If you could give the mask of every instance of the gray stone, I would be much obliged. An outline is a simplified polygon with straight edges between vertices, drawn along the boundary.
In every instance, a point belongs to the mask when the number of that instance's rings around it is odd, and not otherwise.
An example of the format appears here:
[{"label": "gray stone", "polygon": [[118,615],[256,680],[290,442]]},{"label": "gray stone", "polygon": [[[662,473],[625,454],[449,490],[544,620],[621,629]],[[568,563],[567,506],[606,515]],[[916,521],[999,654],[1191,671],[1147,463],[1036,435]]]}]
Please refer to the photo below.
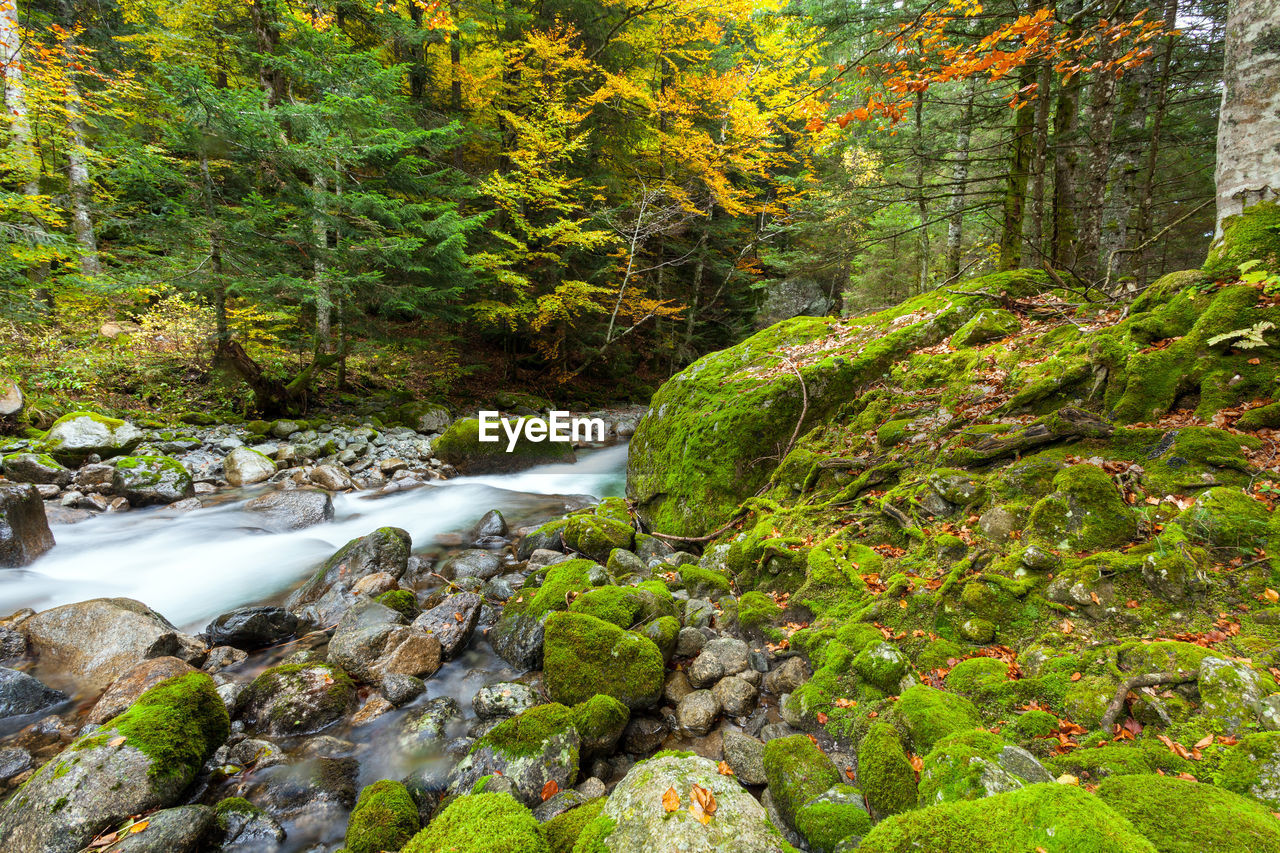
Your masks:
[{"label": "gray stone", "polygon": [[714,655],[709,655],[704,650],[692,663],[686,671],[690,684],[696,688],[702,688],[709,687],[725,676],[724,666],[721,660]]},{"label": "gray stone", "polygon": [[412,624],[415,629],[434,637],[440,642],[442,660],[450,660],[464,649],[476,627],[483,600],[480,595],[470,592],[452,594],[435,607],[420,614]]},{"label": "gray stone", "polygon": [[639,755],[651,753],[661,745],[667,734],[668,729],[662,720],[649,716],[633,716],[624,730],[623,737],[623,748],[628,753]]},{"label": "gray stone", "polygon": [[751,714],[757,707],[758,692],[755,687],[743,679],[736,676],[731,676],[720,680],[712,689],[713,694],[726,714],[739,717]]},{"label": "gray stone", "polygon": [[748,735],[732,730],[724,730],[722,737],[724,758],[738,779],[745,785],[766,785],[767,781],[763,761],[764,743]]},{"label": "gray stone", "polygon": [[32,485],[14,485],[0,484],[0,567],[18,567],[28,565],[54,546],[54,538],[50,530],[44,504],[36,487]]},{"label": "gray stone", "polygon": [[83,412],[66,415],[56,421],[45,436],[45,445],[52,456],[64,465],[79,465],[92,455],[96,455],[103,459],[126,454],[134,449],[146,435],[132,423]]},{"label": "gray stone", "polygon": [[784,659],[777,667],[765,674],[763,681],[763,688],[766,692],[776,695],[791,693],[807,681],[809,677],[808,671],[804,662],[799,656]]},{"label": "gray stone", "polygon": [[378,683],[383,676],[394,673],[424,678],[433,674],[440,668],[441,646],[439,640],[421,630],[404,624],[404,618],[399,612],[368,598],[359,598],[342,616],[329,643],[328,661],[339,666],[355,679],[368,683]]},{"label": "gray stone", "polygon": [[118,460],[113,474],[112,489],[114,493],[125,498],[134,506],[160,505],[169,504],[194,496],[194,483],[188,471],[177,460],[164,456],[130,456]]},{"label": "gray stone", "polygon": [[1225,732],[1232,734],[1243,732],[1247,724],[1255,722],[1260,709],[1263,693],[1256,674],[1249,665],[1214,657],[1206,657],[1200,663],[1197,684],[1201,701],[1201,712],[1208,718],[1220,719]]},{"label": "gray stone", "polygon": [[283,608],[275,606],[252,606],[237,609],[220,615],[210,623],[205,632],[211,645],[223,645],[251,651],[275,645],[293,637],[300,625],[296,616]]},{"label": "gray stone", "polygon": [[205,848],[204,841],[210,835],[215,823],[215,813],[211,807],[200,805],[189,805],[162,810],[148,815],[145,830],[138,833],[125,833],[119,841],[102,849],[103,853],[197,853]]},{"label": "gray stone", "polygon": [[500,511],[495,509],[487,512],[471,530],[471,539],[483,539],[489,537],[504,537],[508,535],[509,529],[506,520]]},{"label": "gray stone", "polygon": [[238,487],[260,483],[271,477],[277,470],[276,463],[265,455],[247,447],[238,447],[229,452],[223,460],[224,477],[231,486]]},{"label": "gray stone", "polygon": [[451,734],[451,728],[462,720],[461,708],[453,698],[445,696],[431,699],[419,708],[414,709],[400,721],[399,742],[402,748],[416,755],[441,754]]},{"label": "gray stone", "polygon": [[672,705],[676,705],[695,688],[690,684],[687,674],[682,670],[675,670],[667,675],[663,689],[663,700]]},{"label": "gray stone", "polygon": [[832,310],[834,304],[826,289],[815,280],[803,277],[792,277],[770,284],[764,291],[765,295],[754,316],[753,325],[759,331],[780,321],[801,316],[824,316]]},{"label": "gray stone", "polygon": [[7,478],[17,483],[28,483],[42,485],[66,486],[71,480],[72,472],[47,454],[25,453],[16,453],[3,457],[2,470]]},{"label": "gray stone", "polygon": [[251,683],[240,700],[240,715],[250,733],[271,737],[302,735],[316,733],[352,714],[356,709],[357,695],[354,685],[342,672],[326,664],[312,663],[295,667],[278,666],[265,671]]},{"label": "gray stone", "polygon": [[478,716],[483,719],[501,719],[517,715],[539,703],[539,698],[533,689],[525,684],[517,682],[501,682],[496,684],[488,685],[480,689],[473,699],[473,708]]},{"label": "gray stone", "polygon": [[381,689],[387,700],[395,707],[401,707],[425,692],[426,686],[423,679],[408,675],[396,673],[388,673],[383,676],[381,682]]},{"label": "gray stone", "polygon": [[490,551],[478,549],[471,549],[459,553],[449,560],[445,565],[442,573],[447,577],[459,578],[468,577],[474,577],[487,580],[501,574],[503,570],[503,565],[499,557]]},{"label": "gray stone", "polygon": [[312,484],[331,492],[341,492],[355,489],[356,485],[349,474],[341,467],[334,465],[320,465],[311,469],[308,475],[308,479]]},{"label": "gray stone", "polygon": [[730,637],[720,637],[709,641],[701,652],[700,657],[708,655],[717,659],[721,662],[724,675],[735,675],[744,671],[750,666],[750,650],[746,643],[736,638]]},{"label": "gray stone", "polygon": [[1004,770],[1020,778],[1030,784],[1042,783],[1055,781],[1055,776],[1028,751],[1021,747],[1013,745],[1005,745],[997,757],[997,761]]},{"label": "gray stone", "polygon": [[[554,782],[557,789],[563,791],[571,788],[577,779],[581,743],[579,734],[573,724],[563,728],[546,730],[540,742],[529,737],[519,752],[507,751],[499,742],[491,741],[489,735],[479,739],[471,750],[455,767],[450,777],[449,788],[455,792],[469,792],[480,778],[496,773],[510,781],[515,788],[514,796],[532,809],[543,802],[542,792],[547,784]],[[516,716],[499,725],[506,727],[519,726],[521,718]]]},{"label": "gray stone", "polygon": [[66,695],[47,686],[37,679],[23,672],[0,667],[0,718],[33,714],[51,707],[67,699]]},{"label": "gray stone", "polygon": [[692,736],[702,736],[707,734],[714,725],[721,709],[720,703],[713,692],[709,690],[696,690],[683,697],[676,710],[677,723],[683,732]]},{"label": "gray stone", "polygon": [[32,756],[26,749],[14,746],[0,747],[0,781],[7,781],[33,767],[34,763]]},{"label": "gray stone", "polygon": [[304,488],[300,489],[270,491],[247,502],[243,510],[254,514],[265,528],[273,532],[285,532],[302,529],[333,520],[334,513],[332,499],[328,492],[316,489]]},{"label": "gray stone", "polygon": [[677,641],[676,655],[680,657],[694,657],[698,655],[706,644],[707,638],[699,629],[691,627],[687,627],[680,630]]},{"label": "gray stone", "polygon": [[366,536],[350,541],[324,563],[310,579],[286,600],[285,607],[296,614],[321,625],[335,624],[354,602],[355,598],[351,590],[364,577],[385,571],[393,580],[399,580],[407,570],[411,540],[407,532],[398,528],[383,527]]}]

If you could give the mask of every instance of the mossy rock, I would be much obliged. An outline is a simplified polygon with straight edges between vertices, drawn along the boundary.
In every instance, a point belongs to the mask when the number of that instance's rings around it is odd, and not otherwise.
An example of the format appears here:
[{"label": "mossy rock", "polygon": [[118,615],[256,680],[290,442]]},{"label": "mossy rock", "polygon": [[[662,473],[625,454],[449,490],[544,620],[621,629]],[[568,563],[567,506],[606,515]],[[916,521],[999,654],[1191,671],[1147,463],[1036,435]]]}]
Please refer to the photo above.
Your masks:
[{"label": "mossy rock", "polygon": [[1053,482],[1054,491],[1033,506],[1027,527],[1032,536],[1060,549],[1075,551],[1094,551],[1125,545],[1137,535],[1137,516],[1128,506],[1108,474],[1098,466],[1082,463],[1067,467],[1056,475]]},{"label": "mossy rock", "polygon": [[839,850],[847,850],[871,828],[871,818],[864,804],[861,792],[848,784],[837,784],[800,807],[796,817],[796,830],[808,843],[813,853],[835,853]]},{"label": "mossy rock", "polygon": [[998,756],[1004,744],[1000,737],[981,729],[975,729],[941,739],[924,758],[918,788],[918,803],[923,807],[949,802],[979,799],[1022,788],[1025,782],[999,765]]},{"label": "mossy rock", "polygon": [[915,685],[902,693],[894,708],[893,716],[899,727],[916,753],[922,755],[928,753],[943,738],[980,727],[982,722],[977,709],[971,701],[963,696],[922,685]]},{"label": "mossy rock", "polygon": [[1234,548],[1245,551],[1266,547],[1270,536],[1272,513],[1265,504],[1238,488],[1219,487],[1209,489],[1197,497],[1196,502],[1178,517],[1178,523],[1192,541],[1219,547]]},{"label": "mossy rock", "polygon": [[630,629],[664,616],[673,616],[676,610],[674,601],[665,588],[655,592],[656,587],[632,587],[604,586],[587,590],[573,599],[568,608],[570,612],[584,613],[614,624],[620,627]]},{"label": "mossy rock", "polygon": [[581,739],[583,752],[589,754],[607,754],[617,743],[630,719],[630,710],[626,705],[610,696],[598,694],[573,707],[572,722]]},{"label": "mossy rock", "polygon": [[790,827],[798,830],[797,816],[802,806],[841,781],[840,774],[828,756],[819,749],[807,735],[795,735],[768,741],[765,745],[763,755],[764,769],[775,806]]},{"label": "mossy rock", "polygon": [[756,591],[748,591],[739,598],[738,619],[739,623],[744,630],[751,631],[760,631],[774,622],[782,614],[782,609],[770,595]]},{"label": "mossy rock", "polygon": [[404,616],[407,620],[411,621],[415,619],[419,612],[417,605],[416,597],[412,591],[403,589],[394,589],[381,594],[375,600]]},{"label": "mossy rock", "polygon": [[514,666],[525,669],[542,668],[545,624],[550,613],[567,609],[575,597],[591,588],[591,579],[597,564],[585,559],[573,559],[554,564],[541,575],[531,575],[517,594],[505,604],[498,622],[490,632],[489,639],[498,655]]},{"label": "mossy rock", "polygon": [[530,441],[521,429],[520,436],[511,452],[507,452],[508,440],[502,427],[490,431],[490,435],[497,434],[500,440],[481,442],[479,435],[479,420],[474,417],[454,421],[434,444],[433,449],[437,457],[466,474],[501,473],[520,470],[539,465],[574,462],[576,457],[570,443],[546,440],[538,442]]},{"label": "mossy rock", "polygon": [[708,598],[714,600],[730,593],[731,589],[730,581],[723,573],[692,564],[685,564],[678,569],[680,584],[688,591],[691,596]]},{"label": "mossy rock", "polygon": [[594,514],[578,514],[569,517],[562,528],[561,533],[564,544],[571,549],[601,563],[607,562],[611,551],[616,548],[628,550],[632,549],[634,538],[634,529],[630,523]]},{"label": "mossy rock", "polygon": [[910,660],[893,644],[886,641],[868,645],[858,652],[852,663],[854,671],[866,682],[887,693],[896,693],[899,684],[910,668]]},{"label": "mossy rock", "polygon": [[1269,809],[1253,801],[1218,787],[1168,776],[1152,775],[1131,775],[1111,778],[1103,782],[1096,791],[1097,796],[1129,821],[1162,853],[1235,853],[1240,850],[1255,853],[1280,853],[1280,823]]},{"label": "mossy rock", "polygon": [[1228,217],[1222,224],[1223,234],[1211,247],[1203,268],[1206,275],[1216,280],[1232,280],[1240,275],[1240,265],[1250,261],[1258,262],[1260,269],[1280,273],[1280,205],[1273,201],[1264,201],[1250,206],[1241,214]]},{"label": "mossy rock", "polygon": [[403,848],[403,853],[444,853],[451,850],[460,853],[550,853],[550,848],[536,820],[528,809],[508,793],[482,793],[457,797],[424,829],[412,838]]},{"label": "mossy rock", "polygon": [[897,729],[886,723],[878,722],[871,725],[859,745],[857,773],[858,781],[873,815],[883,818],[915,808],[917,800],[917,781],[914,768],[908,758]]},{"label": "mossy rock", "polygon": [[542,825],[542,830],[552,853],[571,853],[585,826],[599,816],[608,799],[604,797],[597,797],[577,807],[556,816]]},{"label": "mossy rock", "polygon": [[64,465],[75,466],[82,464],[87,457],[95,454],[104,459],[127,454],[140,444],[146,434],[127,421],[84,411],[70,413],[56,420],[50,428],[45,438],[44,446],[47,452]]},{"label": "mossy rock", "polygon": [[568,790],[577,780],[582,741],[577,729],[578,721],[590,722],[591,714],[585,709],[579,711],[554,702],[533,707],[501,722],[474,742],[468,754],[454,768],[450,778],[450,789],[457,792],[477,791],[477,783],[487,776],[498,774],[512,793],[525,805],[534,806],[541,802],[543,788],[554,781],[558,790]]},{"label": "mossy rock", "polygon": [[417,805],[404,785],[398,781],[382,780],[363,788],[349,819],[344,843],[348,853],[377,853],[400,850],[421,828]]},{"label": "mossy rock", "polygon": [[310,734],[331,726],[354,712],[357,700],[356,686],[341,668],[322,663],[279,664],[264,671],[245,689],[241,714],[250,731],[270,736],[284,736]]},{"label": "mossy rock", "polygon": [[1021,323],[1018,317],[1011,312],[1003,309],[986,308],[981,310],[952,335],[949,342],[954,349],[978,345],[1017,334],[1021,328]]},{"label": "mossy rock", "polygon": [[1274,810],[1280,810],[1280,732],[1264,732],[1244,736],[1223,756],[1214,778],[1215,782],[1227,790],[1254,798]]},{"label": "mossy rock", "polygon": [[80,738],[40,768],[0,810],[0,847],[7,850],[75,851],[87,846],[96,835],[134,815],[174,804],[194,780],[204,764],[230,734],[228,714],[211,678],[205,673],[193,672],[163,680],[142,694],[125,712],[92,733]]},{"label": "mossy rock", "polygon": [[672,616],[663,616],[644,625],[639,631],[641,635],[649,639],[657,646],[666,662],[670,662],[675,653],[681,628],[679,620]]},{"label": "mossy rock", "polygon": [[116,494],[124,496],[134,506],[172,503],[194,496],[194,482],[189,472],[178,460],[165,456],[126,456],[117,460],[112,479],[112,487]]},{"label": "mossy rock", "polygon": [[1112,745],[1073,750],[1063,755],[1049,758],[1046,764],[1054,773],[1074,775],[1081,779],[1095,781],[1114,776],[1152,773],[1155,769],[1142,751],[1133,746]]},{"label": "mossy rock", "polygon": [[1130,822],[1097,797],[1074,786],[1046,782],[975,801],[944,803],[892,817],[878,824],[862,840],[859,853],[1028,853],[1039,850],[1048,853],[1156,853],[1156,849]]},{"label": "mossy rock", "polygon": [[575,705],[599,693],[611,696],[634,710],[650,707],[661,697],[664,669],[662,653],[654,643],[647,638],[585,613],[553,613],[546,621],[543,663],[544,683],[551,700]]},{"label": "mossy rock", "polygon": [[1236,422],[1236,428],[1244,430],[1273,429],[1280,428],[1280,403],[1273,403],[1268,405],[1257,407],[1244,412]]}]

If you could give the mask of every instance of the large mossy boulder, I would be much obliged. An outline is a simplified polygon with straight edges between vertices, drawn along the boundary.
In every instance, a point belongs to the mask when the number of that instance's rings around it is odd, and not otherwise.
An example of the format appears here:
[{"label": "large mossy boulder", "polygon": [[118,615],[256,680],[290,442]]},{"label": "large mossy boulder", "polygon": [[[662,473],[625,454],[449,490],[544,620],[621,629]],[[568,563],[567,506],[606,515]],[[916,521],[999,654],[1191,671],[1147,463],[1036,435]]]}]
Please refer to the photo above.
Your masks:
[{"label": "large mossy boulder", "polygon": [[[741,501],[756,493],[769,477],[793,435],[824,420],[905,353],[940,343],[987,305],[988,299],[971,291],[1004,292],[1011,297],[1026,296],[1050,287],[1049,276],[1033,270],[987,276],[951,289],[918,296],[890,310],[854,320],[798,318],[781,322],[726,350],[707,355],[671,379],[657,392],[631,443],[628,465],[628,493],[652,528],[668,534],[700,536],[727,521]],[[804,423],[796,424],[804,410]]]},{"label": "large mossy boulder", "polygon": [[431,823],[404,846],[403,853],[551,853],[537,821],[528,809],[508,793],[479,793],[460,797],[451,802]]},{"label": "large mossy boulder", "polygon": [[0,567],[20,567],[30,564],[54,546],[55,542],[49,527],[43,502],[39,493],[33,485],[26,484],[20,485],[0,484]]},{"label": "large mossy boulder", "polygon": [[651,639],[586,614],[557,612],[551,615],[546,621],[543,663],[544,684],[551,700],[567,704],[578,704],[599,693],[610,696],[634,710],[654,706],[663,693],[664,663],[662,653]]},{"label": "large mossy boulder", "polygon": [[145,434],[133,424],[123,420],[83,411],[68,414],[55,421],[46,435],[45,446],[47,452],[64,465],[78,466],[88,457],[95,454],[104,459],[124,455],[132,451],[144,439]]},{"label": "large mossy boulder", "polygon": [[859,853],[1046,853],[1156,853],[1156,849],[1130,822],[1097,797],[1074,786],[1046,782],[981,800],[946,803],[897,815],[881,822],[862,838]]},{"label": "large mossy boulder", "polygon": [[[687,853],[717,853],[728,850],[738,853],[781,853],[791,850],[758,801],[731,776],[719,774],[715,761],[688,753],[682,754],[661,754],[634,766],[616,787],[598,816],[584,827],[575,847],[576,851],[622,853],[649,853],[677,850]],[[715,809],[704,824],[691,810],[693,791],[696,785],[714,795]],[[669,788],[678,796],[678,809],[668,812],[662,801]]]},{"label": "large mossy boulder", "polygon": [[[941,740],[923,759],[918,788],[918,802],[922,807],[947,802],[980,799],[1024,787],[1025,781],[999,764],[1004,744],[999,737],[983,729],[974,729]],[[1028,762],[1026,755],[1020,755],[1031,769],[1040,768],[1032,756]],[[1044,776],[1034,781],[1047,781]]]},{"label": "large mossy boulder", "polygon": [[1241,274],[1240,265],[1255,261],[1263,271],[1280,272],[1280,205],[1273,201],[1264,201],[1251,206],[1241,214],[1229,217],[1223,223],[1223,234],[1211,247],[1204,265],[1205,274],[1216,280],[1232,280]]},{"label": "large mossy boulder", "polygon": [[1053,482],[1054,491],[1036,503],[1031,512],[1028,528],[1034,538],[1055,548],[1072,551],[1096,551],[1125,545],[1136,536],[1138,528],[1137,516],[1129,507],[1110,476],[1097,465],[1082,463],[1066,467],[1056,475]]},{"label": "large mossy boulder", "polygon": [[903,734],[915,753],[922,756],[929,752],[939,740],[950,735],[971,730],[980,727],[982,722],[977,709],[971,701],[963,696],[923,685],[915,685],[902,693],[898,702],[894,707],[894,716]]},{"label": "large mossy boulder", "polygon": [[46,453],[19,452],[6,455],[0,460],[0,469],[7,479],[20,483],[49,484],[64,486],[70,482],[73,472]]},{"label": "large mossy boulder", "polygon": [[312,734],[338,722],[355,711],[357,700],[356,688],[349,676],[338,667],[318,663],[279,664],[262,672],[245,690],[241,706],[240,717],[250,732],[272,737]]},{"label": "large mossy boulder", "polygon": [[867,804],[875,816],[882,818],[915,808],[917,800],[917,781],[915,771],[907,755],[898,731],[888,723],[878,722],[871,725],[859,746],[857,768],[858,782],[866,797]]},{"label": "large mossy boulder", "polygon": [[954,333],[949,342],[952,347],[957,348],[973,346],[1014,335],[1021,329],[1021,322],[1012,312],[1002,309],[989,308],[981,310]]},{"label": "large mossy boulder", "polygon": [[102,598],[64,605],[37,613],[20,625],[30,650],[37,658],[37,671],[43,679],[58,686],[69,685],[89,691],[102,690],[143,660],[169,656],[191,663],[203,662],[205,651],[203,644],[180,631],[165,618],[138,601],[124,598]]},{"label": "large mossy boulder", "polygon": [[176,803],[209,757],[229,735],[228,714],[211,678],[203,673],[192,673],[163,681],[143,694],[127,711],[94,732],[79,739],[45,765],[0,810],[0,848],[27,853],[75,853],[87,846],[94,837],[131,816]]},{"label": "large mossy boulder", "polygon": [[1251,853],[1280,853],[1280,821],[1270,809],[1256,802],[1218,787],[1173,777],[1151,774],[1119,776],[1105,780],[1096,791],[1097,796],[1124,817],[1162,853],[1235,853],[1242,850]]},{"label": "large mossy boulder", "polygon": [[478,474],[501,473],[521,470],[539,465],[558,463],[573,463],[576,459],[571,443],[546,440],[535,442],[526,437],[523,428],[514,447],[508,452],[509,439],[501,426],[491,429],[489,434],[498,436],[497,441],[480,441],[479,419],[465,418],[452,423],[435,443],[433,449],[439,459],[454,466],[462,474]]},{"label": "large mossy boulder", "polygon": [[178,460],[165,456],[127,456],[117,460],[112,480],[112,487],[116,494],[127,498],[132,506],[142,506],[172,503],[194,496],[194,485],[191,475]]}]

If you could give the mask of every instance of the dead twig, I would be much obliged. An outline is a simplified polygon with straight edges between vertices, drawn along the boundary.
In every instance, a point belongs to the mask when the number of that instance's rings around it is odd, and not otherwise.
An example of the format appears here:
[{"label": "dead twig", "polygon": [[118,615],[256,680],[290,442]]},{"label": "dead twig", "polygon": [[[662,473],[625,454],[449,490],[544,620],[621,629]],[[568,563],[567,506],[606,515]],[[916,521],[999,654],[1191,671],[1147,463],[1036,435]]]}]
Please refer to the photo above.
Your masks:
[{"label": "dead twig", "polygon": [[1100,723],[1100,728],[1105,732],[1111,731],[1124,705],[1129,692],[1136,689],[1164,684],[1182,684],[1196,681],[1198,677],[1197,673],[1182,671],[1164,671],[1133,676],[1119,686]]}]

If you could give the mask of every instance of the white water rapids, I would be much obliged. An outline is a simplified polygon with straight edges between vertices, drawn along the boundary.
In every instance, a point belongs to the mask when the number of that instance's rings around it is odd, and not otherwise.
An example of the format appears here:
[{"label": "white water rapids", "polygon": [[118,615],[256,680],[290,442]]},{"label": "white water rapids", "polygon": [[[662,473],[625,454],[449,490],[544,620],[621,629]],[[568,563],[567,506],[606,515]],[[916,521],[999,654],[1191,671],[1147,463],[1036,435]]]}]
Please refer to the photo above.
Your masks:
[{"label": "white water rapids", "polygon": [[334,521],[298,531],[272,534],[261,530],[259,519],[241,509],[243,501],[264,491],[260,486],[185,515],[162,509],[101,515],[77,524],[54,526],[57,546],[26,569],[0,572],[0,614],[29,606],[38,611],[62,604],[99,597],[125,597],[140,600],[184,630],[200,630],[217,614],[282,595],[347,541],[388,525],[409,531],[416,551],[430,545],[437,535],[468,530],[488,509],[502,510],[512,528],[562,514],[566,505],[556,495],[589,495],[600,497],[621,494],[626,456],[625,445],[579,453],[578,463],[544,466],[513,474],[458,478],[385,495],[358,493],[334,496]]}]

